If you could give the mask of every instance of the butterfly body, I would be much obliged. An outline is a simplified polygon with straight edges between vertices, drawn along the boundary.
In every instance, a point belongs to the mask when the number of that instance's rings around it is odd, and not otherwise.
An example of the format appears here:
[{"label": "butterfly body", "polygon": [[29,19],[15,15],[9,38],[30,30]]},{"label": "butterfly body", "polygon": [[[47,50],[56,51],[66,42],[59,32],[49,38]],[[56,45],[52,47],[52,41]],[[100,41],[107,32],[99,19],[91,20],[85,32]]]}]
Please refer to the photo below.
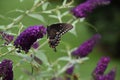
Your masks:
[{"label": "butterfly body", "polygon": [[70,24],[64,23],[56,23],[58,24],[53,24],[47,27],[47,36],[49,40],[49,45],[52,49],[53,47],[56,52],[56,47],[59,43],[62,35],[66,33],[68,31],[74,27]]}]

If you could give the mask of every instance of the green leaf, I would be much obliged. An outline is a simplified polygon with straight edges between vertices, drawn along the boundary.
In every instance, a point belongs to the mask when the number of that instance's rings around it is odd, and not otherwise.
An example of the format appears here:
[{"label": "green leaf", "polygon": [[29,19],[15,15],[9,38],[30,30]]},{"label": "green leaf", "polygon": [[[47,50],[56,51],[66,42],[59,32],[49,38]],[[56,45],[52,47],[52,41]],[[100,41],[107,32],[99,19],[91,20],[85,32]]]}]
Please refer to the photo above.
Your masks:
[{"label": "green leaf", "polygon": [[69,11],[67,11],[65,12],[60,16],[62,17],[68,15]]},{"label": "green leaf", "polygon": [[8,24],[6,29],[10,29],[14,24],[15,23],[12,23]]},{"label": "green leaf", "polygon": [[58,17],[55,15],[49,15],[49,17],[57,19]]},{"label": "green leaf", "polygon": [[10,47],[7,47],[8,51],[12,51],[13,49],[12,45],[13,46],[12,44],[9,44]]},{"label": "green leaf", "polygon": [[24,11],[19,9],[14,10],[17,12],[24,13]]},{"label": "green leaf", "polygon": [[49,2],[47,2],[42,5],[42,10],[46,10],[49,4]]},{"label": "green leaf", "polygon": [[80,22],[83,22],[85,19],[86,18],[80,18]]},{"label": "green leaf", "polygon": [[19,29],[18,34],[19,35],[22,30],[24,26],[21,22],[19,25]]},{"label": "green leaf", "polygon": [[58,58],[58,61],[70,61],[70,58],[67,56],[62,57]]},{"label": "green leaf", "polygon": [[67,1],[68,0],[64,0],[62,5],[65,5]]},{"label": "green leaf", "polygon": [[15,12],[24,13],[25,11],[24,10],[16,9],[15,10],[11,10],[7,12],[7,14]]},{"label": "green leaf", "polygon": [[72,28],[69,32],[75,35],[76,36],[77,36],[76,29],[76,23],[80,22],[78,21],[80,20],[75,20],[72,24],[73,26],[73,30]]},{"label": "green leaf", "polygon": [[34,4],[35,6],[38,2],[39,3],[40,0],[34,0]]},{"label": "green leaf", "polygon": [[42,13],[51,13],[51,11],[47,10],[49,11],[42,11]]},{"label": "green leaf", "polygon": [[36,57],[41,58],[39,59],[43,61],[43,64],[49,65],[49,63],[46,55],[44,55],[46,54],[41,51],[37,51],[35,56],[38,56]]},{"label": "green leaf", "polygon": [[20,0],[18,1],[23,2],[25,0]]},{"label": "green leaf", "polygon": [[32,58],[26,54],[16,53],[19,57],[24,58],[26,61],[31,62],[32,60]]},{"label": "green leaf", "polygon": [[5,29],[5,26],[4,25],[0,25],[0,29],[3,30]]},{"label": "green leaf", "polygon": [[41,21],[45,23],[45,20],[43,16],[39,14],[31,13],[29,14],[28,15],[28,16]]},{"label": "green leaf", "polygon": [[58,10],[56,10],[57,16],[60,17],[61,17],[61,12]]},{"label": "green leaf", "polygon": [[15,24],[16,23],[20,21],[24,16],[25,15],[19,15],[18,17],[14,19]]},{"label": "green leaf", "polygon": [[0,18],[4,19],[6,18],[2,15],[0,15]]},{"label": "green leaf", "polygon": [[[40,80],[40,77],[47,77],[50,76],[48,77],[53,76],[53,73],[49,71],[42,71],[39,75],[39,79],[36,80]],[[43,80],[42,78],[41,80]]]}]

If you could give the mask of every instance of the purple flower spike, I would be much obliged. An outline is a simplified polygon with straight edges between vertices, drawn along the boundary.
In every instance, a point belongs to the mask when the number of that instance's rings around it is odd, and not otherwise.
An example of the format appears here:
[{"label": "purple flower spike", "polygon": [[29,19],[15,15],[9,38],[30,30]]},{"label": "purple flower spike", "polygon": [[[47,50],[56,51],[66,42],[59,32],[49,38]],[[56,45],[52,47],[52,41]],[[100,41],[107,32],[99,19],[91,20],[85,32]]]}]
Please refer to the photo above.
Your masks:
[{"label": "purple flower spike", "polygon": [[87,0],[90,2],[94,5],[98,6],[101,5],[106,5],[110,4],[111,0]]},{"label": "purple flower spike", "polygon": [[[109,57],[103,57],[100,59],[98,63],[97,66],[93,72],[93,76],[94,76],[95,80],[97,80],[97,79],[99,80],[98,77],[102,79],[102,75],[103,75],[107,67],[109,62],[110,62],[110,58]],[[97,78],[97,79],[96,79]]]},{"label": "purple flower spike", "polygon": [[66,74],[72,75],[74,68],[74,66],[69,67],[66,71]]},{"label": "purple flower spike", "polygon": [[116,73],[116,69],[112,69],[109,73],[105,75],[104,80],[115,80]]},{"label": "purple flower spike", "polygon": [[93,36],[93,37],[82,44],[74,51],[72,53],[73,56],[80,57],[86,57],[93,49],[95,45],[99,40],[101,38],[100,34],[97,34]]},{"label": "purple flower spike", "polygon": [[115,68],[114,70],[113,68],[108,74],[104,75],[96,75],[94,76],[94,80],[115,80],[116,72]]},{"label": "purple flower spike", "polygon": [[40,25],[36,26],[31,26],[24,30],[17,38],[14,42],[14,45],[15,47],[23,50],[27,53],[28,52],[30,48],[36,40],[43,37],[46,33],[46,29],[43,25]]},{"label": "purple flower spike", "polygon": [[87,2],[85,2],[75,7],[71,10],[71,12],[74,16],[78,18],[82,18],[87,16],[87,13],[91,13],[92,11],[95,7],[96,6],[92,5],[88,0]]},{"label": "purple flower spike", "polygon": [[80,18],[86,17],[89,12],[90,14],[93,10],[94,9],[99,6],[103,5],[107,5],[112,1],[110,0],[86,0],[88,1],[84,2],[77,6],[72,9],[71,12],[75,17]]},{"label": "purple flower spike", "polygon": [[6,60],[3,60],[0,64],[0,76],[2,79],[3,80],[13,80],[13,76],[12,65],[12,61],[10,60],[4,59]]}]

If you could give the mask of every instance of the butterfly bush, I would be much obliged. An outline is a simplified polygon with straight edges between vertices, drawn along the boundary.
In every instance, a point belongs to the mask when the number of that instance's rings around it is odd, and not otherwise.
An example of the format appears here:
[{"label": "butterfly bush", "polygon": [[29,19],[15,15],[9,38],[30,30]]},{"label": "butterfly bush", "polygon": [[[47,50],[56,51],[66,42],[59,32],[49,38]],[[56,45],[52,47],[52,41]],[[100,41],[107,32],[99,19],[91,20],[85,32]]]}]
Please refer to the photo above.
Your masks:
[{"label": "butterfly bush", "polygon": [[111,80],[115,80],[116,73],[116,69],[114,67],[108,74],[104,75],[103,79],[104,78],[103,80],[108,80],[106,79]]},{"label": "butterfly bush", "polygon": [[2,78],[2,80],[13,80],[13,73],[12,66],[13,68],[12,64],[13,62],[11,60],[5,59],[0,63],[0,78]]},{"label": "butterfly bush", "polygon": [[114,67],[109,73],[105,75],[104,73],[107,68],[110,61],[110,58],[108,57],[102,57],[99,61],[96,67],[93,72],[93,76],[94,80],[115,80],[116,69],[115,71]]},{"label": "butterfly bush", "polygon": [[91,13],[94,9],[98,7],[98,6],[107,5],[112,1],[110,0],[88,0],[84,2],[75,7],[71,10],[71,12],[75,17],[80,18],[86,17],[88,14],[89,13]]},{"label": "butterfly bush", "polygon": [[17,48],[24,50],[25,52],[29,52],[28,51],[33,44],[35,41],[36,43],[36,40],[43,37],[46,33],[46,28],[42,25],[37,25],[39,26],[35,25],[37,26],[31,26],[26,29],[22,32],[20,34],[16,39],[14,42],[14,46]]},{"label": "butterfly bush", "polygon": [[107,67],[109,62],[110,62],[110,58],[108,57],[102,57],[98,63],[96,68],[93,73],[95,74],[93,75],[103,75],[103,74]]},{"label": "butterfly bush", "polygon": [[[76,38],[78,35],[75,30],[76,30],[77,24],[81,22],[81,21],[77,19],[82,18],[86,18],[88,14],[94,12],[93,10],[100,6],[104,6],[110,4],[111,0],[87,0],[83,2],[76,6],[72,3],[76,0],[63,0],[63,4],[54,7],[54,8],[50,7],[49,5],[54,3],[54,0],[53,1],[49,0],[35,0],[33,6],[29,9],[25,11],[19,10],[17,11],[23,13],[14,19],[11,23],[7,25],[6,24],[2,31],[0,27],[0,35],[2,36],[2,40],[6,41],[5,44],[11,44],[4,47],[8,46],[7,47],[7,51],[2,53],[0,51],[0,59],[2,59],[8,55],[13,56],[13,60],[15,58],[16,61],[12,61],[8,59],[4,59],[0,64],[0,80],[20,80],[18,79],[24,80],[82,80],[82,76],[78,73],[82,73],[75,69],[82,69],[81,67],[82,63],[86,63],[84,62],[88,60],[88,55],[90,55],[94,48],[100,41],[102,35],[97,32],[89,39],[85,41],[78,46],[73,47],[72,43],[68,44],[64,43],[64,42],[61,37],[63,34],[68,34],[65,32],[70,31],[65,28],[61,29],[61,24],[59,30],[55,28],[58,28],[55,26],[48,31],[50,32],[47,31],[48,27],[42,26],[48,24],[52,25],[53,24],[64,23],[64,26],[70,27],[68,26],[72,25],[74,29],[71,30],[71,34],[75,33]],[[106,56],[108,57],[103,56],[98,62],[95,68],[95,65],[91,74],[90,72],[92,80],[115,80],[116,74],[116,68],[113,68],[106,73],[105,72],[109,65],[110,61],[110,57]],[[53,45],[58,46],[60,39],[61,39],[62,44],[59,45],[65,44],[65,46],[64,50],[59,47],[56,53],[55,52],[51,53],[52,48],[49,48],[50,41],[48,40],[50,36],[51,38],[51,34],[53,34],[52,37],[58,42],[54,41],[53,39],[52,46]],[[28,26],[25,30],[24,28],[25,24],[23,24],[23,20],[26,16],[32,18],[39,20],[39,24],[38,24],[34,23],[33,26]],[[14,73],[16,69],[16,67],[19,68],[23,67],[22,68],[22,72],[21,70],[19,77],[16,78],[16,73]],[[31,65],[29,65],[29,66],[31,70],[26,69],[26,66],[22,67],[24,62],[25,65],[26,63]],[[65,56],[55,56],[60,53],[66,53]],[[14,31],[12,31],[12,28],[16,28],[16,26],[19,30],[14,33]],[[10,31],[15,36],[8,34],[6,34]],[[23,73],[27,75],[27,79],[23,76]],[[69,16],[69,20],[65,19],[67,17],[65,16]],[[47,23],[48,17],[50,21],[50,23]],[[47,40],[46,34],[47,32],[47,37],[49,34],[49,36]],[[93,64],[89,62],[88,66],[89,68],[89,64]],[[15,62],[14,65],[16,66],[13,66],[13,62]],[[73,42],[74,45],[77,42]],[[51,60],[55,58],[55,61]],[[58,20],[57,22],[53,19]],[[27,53],[29,54],[23,54],[25,53],[23,52]],[[23,1],[25,0],[21,0],[19,1]],[[42,25],[38,25],[40,24],[44,24]],[[17,52],[21,51],[21,53]],[[56,45],[55,42],[58,44]],[[0,49],[1,50],[4,46]],[[71,14],[73,15],[68,15]],[[76,18],[73,17],[75,16]],[[65,24],[67,23],[68,25]],[[74,31],[73,33],[72,30]]]},{"label": "butterfly bush", "polygon": [[73,56],[82,57],[86,57],[93,49],[95,45],[99,40],[101,37],[101,35],[99,34],[95,34],[92,38],[86,41],[82,44],[74,51],[72,53]]}]

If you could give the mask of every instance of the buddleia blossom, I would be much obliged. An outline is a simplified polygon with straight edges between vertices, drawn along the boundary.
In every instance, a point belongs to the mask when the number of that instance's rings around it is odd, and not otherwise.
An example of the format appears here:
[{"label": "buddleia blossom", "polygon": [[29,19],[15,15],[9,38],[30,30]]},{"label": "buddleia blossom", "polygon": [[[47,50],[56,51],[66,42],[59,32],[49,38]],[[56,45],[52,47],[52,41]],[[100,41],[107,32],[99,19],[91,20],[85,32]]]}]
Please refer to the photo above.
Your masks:
[{"label": "buddleia blossom", "polygon": [[109,62],[110,62],[110,58],[108,57],[102,57],[99,61],[97,65],[97,66],[93,72],[94,77],[95,76],[98,75],[103,75],[107,67]]},{"label": "buddleia blossom", "polygon": [[12,65],[12,61],[10,60],[4,59],[6,60],[3,60],[0,64],[0,78],[2,78],[2,80],[13,80],[13,76]]},{"label": "buddleia blossom", "polygon": [[90,3],[96,6],[100,6],[98,5],[102,6],[100,5],[106,5],[110,4],[111,0],[89,0],[87,1],[92,2]]},{"label": "buddleia blossom", "polygon": [[88,55],[93,49],[95,45],[99,40],[101,38],[100,34],[97,34],[93,36],[93,37],[86,41],[82,44],[75,50],[71,53],[73,54],[71,55],[79,57],[84,57]]},{"label": "buddleia blossom", "polygon": [[26,29],[18,36],[14,42],[14,46],[17,48],[24,50],[25,52],[29,52],[28,51],[33,44],[35,41],[36,43],[36,40],[43,37],[46,33],[46,29],[43,25],[39,25],[37,26],[31,26]]},{"label": "buddleia blossom", "polygon": [[94,70],[92,74],[93,74],[93,79],[96,80],[115,80],[116,73],[116,69],[114,67],[109,73],[105,74],[104,73],[107,68],[109,61],[110,63],[110,58],[108,57],[102,57],[99,61],[96,68]]},{"label": "buddleia blossom", "polygon": [[3,40],[5,40],[5,43],[3,44],[7,45],[13,41],[14,37],[14,36],[1,31],[0,30],[0,35],[1,35]]},{"label": "buddleia blossom", "polygon": [[116,72],[115,68],[114,70],[113,68],[109,73],[101,75],[96,75],[94,76],[94,80],[115,80]]},{"label": "buddleia blossom", "polygon": [[116,69],[113,68],[109,73],[104,76],[104,80],[115,80],[116,73]]},{"label": "buddleia blossom", "polygon": [[88,16],[87,15],[87,13],[91,13],[92,11],[96,6],[92,5],[89,1],[82,3],[79,5],[75,7],[71,10],[71,12],[75,17],[80,18]]},{"label": "buddleia blossom", "polygon": [[86,17],[88,13],[90,13],[97,7],[103,5],[107,5],[112,1],[110,0],[87,0],[87,1],[80,4],[72,9],[71,12],[75,17],[80,18]]}]

